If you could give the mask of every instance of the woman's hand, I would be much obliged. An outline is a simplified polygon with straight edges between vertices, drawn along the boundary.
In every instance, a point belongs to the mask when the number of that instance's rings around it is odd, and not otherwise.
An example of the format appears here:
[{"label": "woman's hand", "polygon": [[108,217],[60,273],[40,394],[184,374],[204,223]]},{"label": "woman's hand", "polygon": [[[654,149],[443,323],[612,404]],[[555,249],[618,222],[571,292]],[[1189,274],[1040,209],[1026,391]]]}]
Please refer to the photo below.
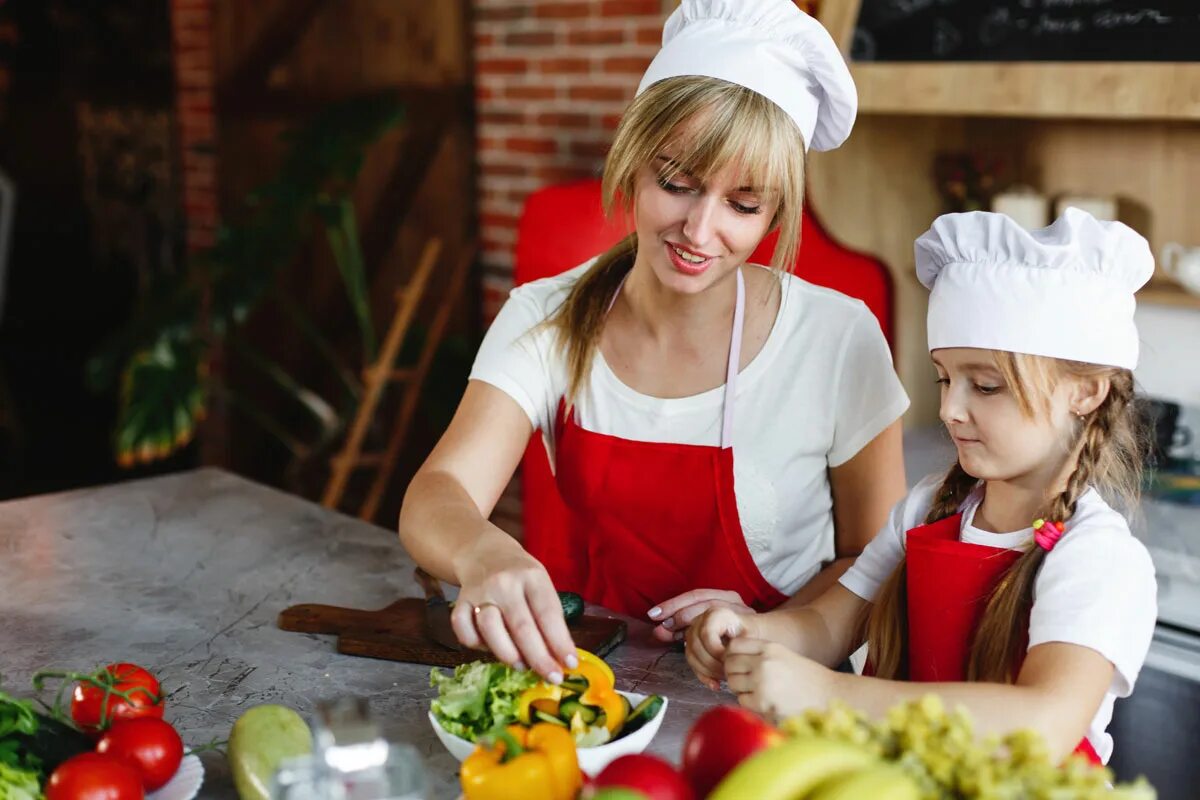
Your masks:
[{"label": "woman's hand", "polygon": [[709,688],[715,691],[720,689],[720,681],[725,675],[724,661],[726,654],[726,641],[745,634],[748,628],[753,628],[754,612],[740,613],[730,607],[716,607],[704,612],[687,630],[686,655],[687,661],[699,680]]},{"label": "woman's hand", "polygon": [[839,674],[777,643],[743,636],[731,640],[726,648],[724,664],[727,684],[741,705],[766,717],[776,719],[795,715],[814,707],[825,707],[835,695],[834,689]]},{"label": "woman's hand", "polygon": [[729,609],[741,614],[754,614],[753,610],[746,606],[737,592],[717,589],[695,589],[676,596],[660,604],[648,612],[649,618],[660,623],[653,630],[654,637],[665,642],[682,640],[690,625],[699,617],[710,609],[723,608]]},{"label": "woman's hand", "polygon": [[465,575],[451,618],[453,629],[460,642],[468,648],[487,649],[501,661],[519,669],[532,668],[550,682],[557,683],[563,679],[563,666],[574,668],[578,666],[574,643],[568,630],[559,598],[546,570],[542,564],[523,550],[508,548],[488,558],[476,558],[472,569]]}]

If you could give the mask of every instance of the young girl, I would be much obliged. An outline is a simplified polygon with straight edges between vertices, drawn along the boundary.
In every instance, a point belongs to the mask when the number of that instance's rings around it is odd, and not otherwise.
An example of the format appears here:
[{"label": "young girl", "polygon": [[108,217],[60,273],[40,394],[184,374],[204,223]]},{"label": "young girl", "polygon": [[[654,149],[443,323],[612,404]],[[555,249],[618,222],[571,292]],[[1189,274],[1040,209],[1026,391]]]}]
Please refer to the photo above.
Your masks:
[{"label": "young girl", "polygon": [[[1042,734],[1055,757],[1077,749],[1095,761],[1107,763],[1113,744],[1106,731],[1115,698],[1129,696],[1150,644],[1156,618],[1156,585],[1149,553],[1100,494],[1135,502],[1141,462],[1131,377],[1138,351],[1133,292],[1152,275],[1153,259],[1145,240],[1125,226],[1070,209],[1051,227],[1029,233],[1002,215],[977,212],[942,216],[916,243],[917,275],[930,290],[928,343],[941,391],[940,415],[957,449],[957,460],[946,474],[924,479],[892,510],[889,521],[841,580],[809,605],[761,614],[712,609],[688,632],[688,660],[701,681],[715,689],[723,676],[742,704],[763,714],[786,716],[839,699],[874,715],[931,691],[970,710],[983,733],[1033,728]],[[832,671],[865,640],[868,645],[868,678]]]}]

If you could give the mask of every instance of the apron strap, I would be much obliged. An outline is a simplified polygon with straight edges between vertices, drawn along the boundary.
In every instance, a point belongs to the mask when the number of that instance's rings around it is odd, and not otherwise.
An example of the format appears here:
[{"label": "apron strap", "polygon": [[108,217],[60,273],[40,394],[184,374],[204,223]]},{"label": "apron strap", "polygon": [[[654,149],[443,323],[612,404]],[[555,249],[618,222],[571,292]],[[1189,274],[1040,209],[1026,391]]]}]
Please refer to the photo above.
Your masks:
[{"label": "apron strap", "polygon": [[[742,271],[740,266],[736,273],[736,296],[733,325],[728,351],[727,373],[724,392],[721,443],[723,450],[732,447],[733,439],[733,423],[737,381],[740,363],[740,354],[744,327],[745,285]],[[625,274],[610,300],[606,313],[610,312],[618,297],[629,273]]]}]

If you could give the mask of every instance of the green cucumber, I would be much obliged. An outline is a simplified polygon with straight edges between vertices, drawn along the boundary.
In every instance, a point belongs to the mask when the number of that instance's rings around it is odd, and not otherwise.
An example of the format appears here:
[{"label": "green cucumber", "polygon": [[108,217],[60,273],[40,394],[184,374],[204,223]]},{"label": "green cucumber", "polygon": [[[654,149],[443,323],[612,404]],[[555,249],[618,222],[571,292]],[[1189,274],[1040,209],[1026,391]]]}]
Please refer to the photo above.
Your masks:
[{"label": "green cucumber", "polygon": [[568,727],[567,723],[554,715],[536,708],[533,713],[534,718],[539,721],[557,725],[564,728]]},{"label": "green cucumber", "polygon": [[577,694],[583,694],[587,689],[589,685],[587,680],[581,677],[571,677],[569,678],[564,678],[559,685],[562,689],[573,692]]},{"label": "green cucumber", "polygon": [[582,617],[584,610],[584,603],[583,599],[579,594],[572,592],[558,592],[558,595],[566,621],[570,623]]},{"label": "green cucumber", "polygon": [[664,703],[663,698],[656,695],[650,695],[640,702],[629,715],[626,719],[625,723],[617,733],[617,738],[625,736],[638,730],[657,715],[661,710]]},{"label": "green cucumber", "polygon": [[585,705],[574,699],[562,701],[559,708],[559,718],[570,721],[577,712],[584,723],[589,724],[595,722],[597,715],[597,710]]}]

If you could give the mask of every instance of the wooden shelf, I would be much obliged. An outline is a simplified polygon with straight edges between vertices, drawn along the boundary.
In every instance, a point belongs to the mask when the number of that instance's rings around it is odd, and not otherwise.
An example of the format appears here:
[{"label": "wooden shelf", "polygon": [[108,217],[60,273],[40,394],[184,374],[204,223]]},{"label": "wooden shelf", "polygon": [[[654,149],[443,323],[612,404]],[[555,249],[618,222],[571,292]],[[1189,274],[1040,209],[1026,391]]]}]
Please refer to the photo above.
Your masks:
[{"label": "wooden shelf", "polygon": [[1109,120],[1200,120],[1200,63],[1082,62],[1037,62],[871,63],[859,62],[851,65],[863,114],[885,114],[1054,118],[1101,118]]}]

